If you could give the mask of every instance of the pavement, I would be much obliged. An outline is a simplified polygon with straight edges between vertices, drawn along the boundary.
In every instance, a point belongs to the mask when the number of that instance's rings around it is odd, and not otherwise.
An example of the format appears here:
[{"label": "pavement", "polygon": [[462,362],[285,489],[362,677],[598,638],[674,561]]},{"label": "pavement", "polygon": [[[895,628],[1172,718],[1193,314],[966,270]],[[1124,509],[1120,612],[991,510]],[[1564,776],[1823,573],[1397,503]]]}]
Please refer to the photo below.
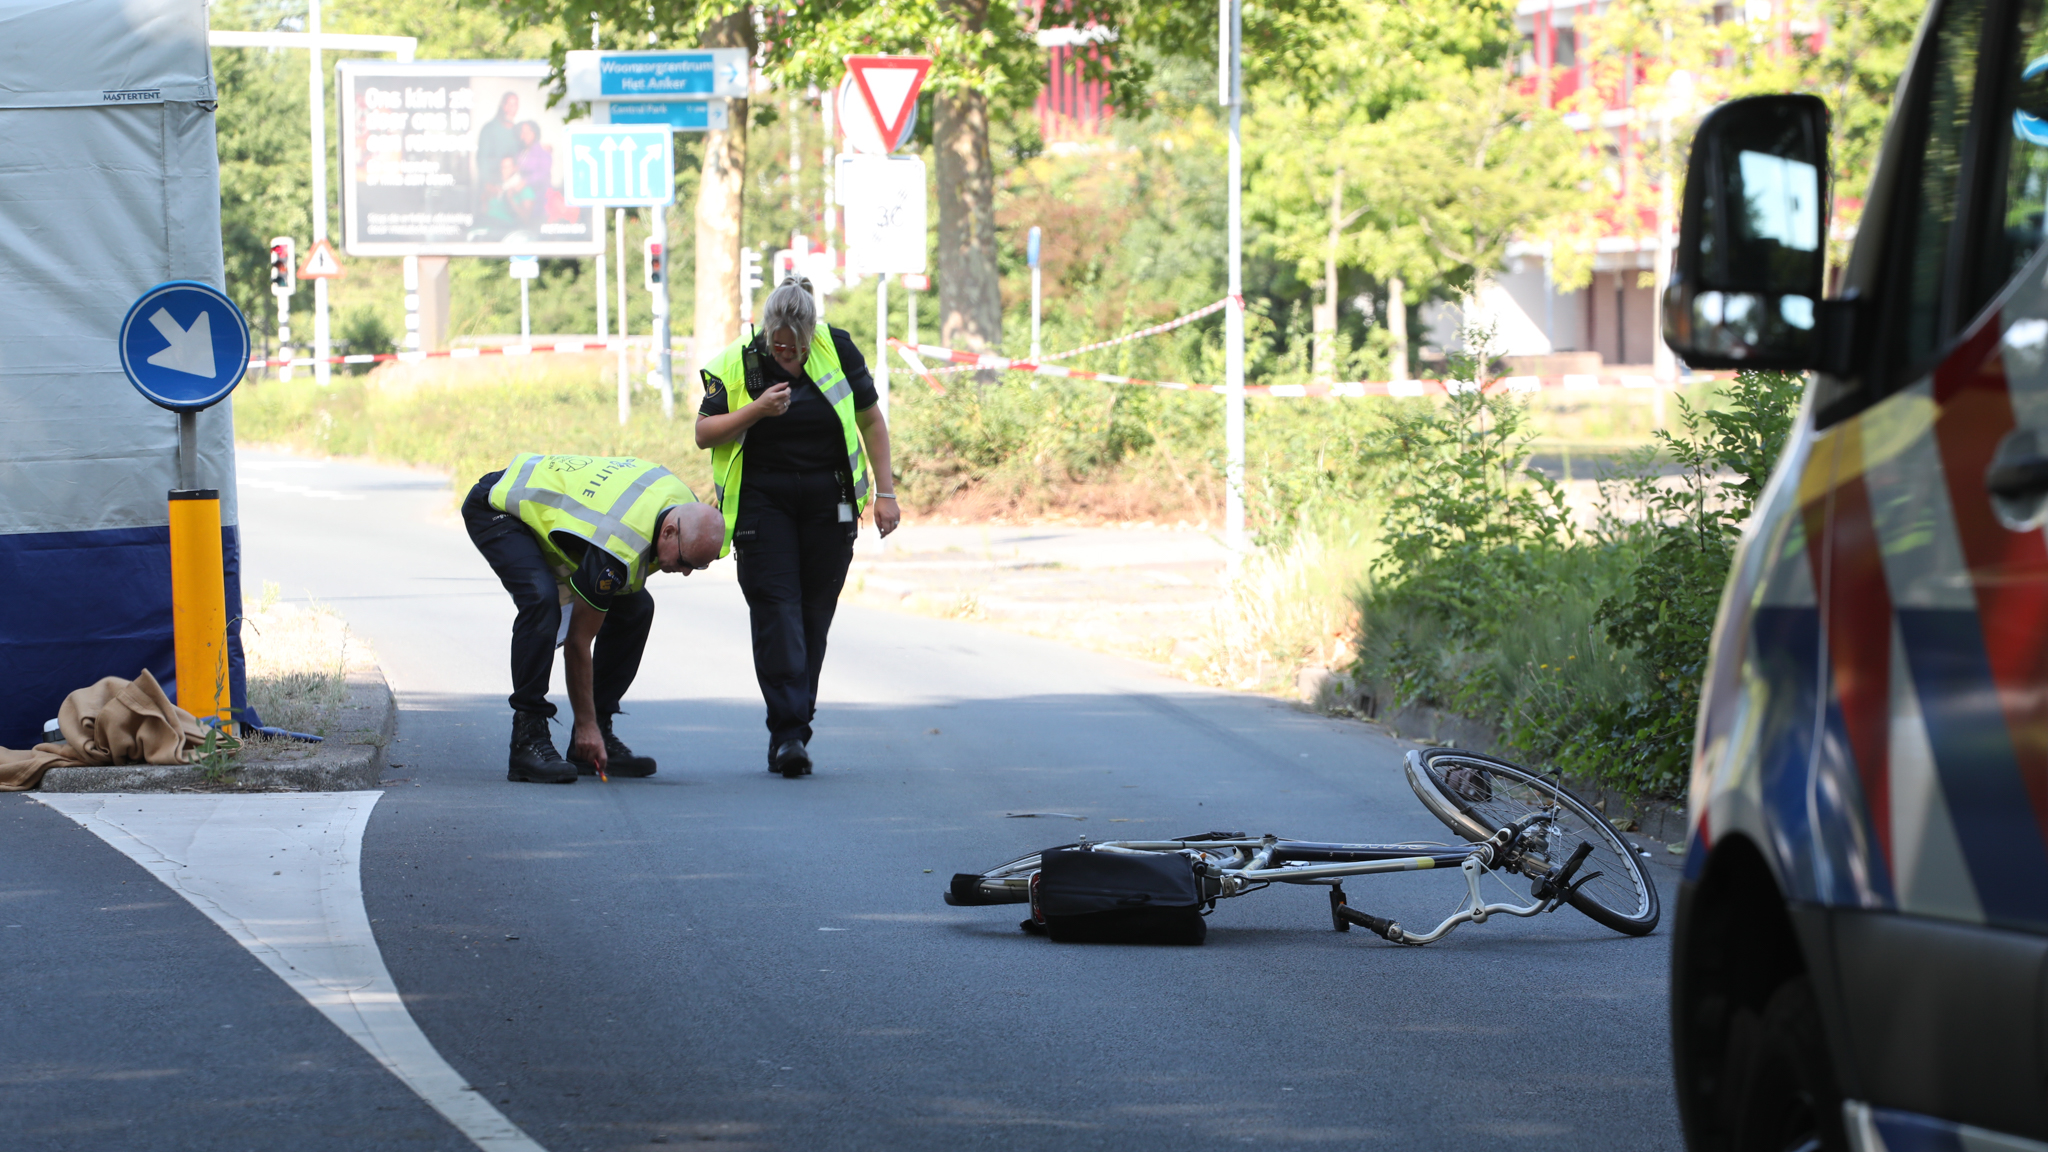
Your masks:
[{"label": "pavement", "polygon": [[[14,982],[0,1009],[0,1146],[9,1149],[650,1149],[680,1143],[739,1149],[1103,1149],[1202,1141],[1275,1147],[1678,1149],[1665,1028],[1668,933],[1624,939],[1571,912],[1470,926],[1423,950],[1331,931],[1321,890],[1280,887],[1220,904],[1203,948],[1056,945],[1017,931],[1018,908],[945,908],[946,878],[1056,843],[1222,829],[1336,840],[1444,839],[1401,778],[1402,745],[1367,725],[1315,715],[1275,700],[1198,688],[1147,665],[977,623],[843,604],[824,671],[813,778],[770,776],[741,600],[727,562],[695,577],[656,577],[654,637],[618,732],[662,765],[654,778],[546,787],[505,782],[508,600],[461,533],[445,481],[424,473],[245,452],[241,464],[246,583],[330,604],[375,645],[401,708],[385,778],[375,791],[277,796],[0,796],[0,949]],[[1408,873],[1350,883],[1354,908],[1429,924],[1457,903],[1457,874]],[[1660,859],[1652,869],[1671,908],[1677,873]]]}]

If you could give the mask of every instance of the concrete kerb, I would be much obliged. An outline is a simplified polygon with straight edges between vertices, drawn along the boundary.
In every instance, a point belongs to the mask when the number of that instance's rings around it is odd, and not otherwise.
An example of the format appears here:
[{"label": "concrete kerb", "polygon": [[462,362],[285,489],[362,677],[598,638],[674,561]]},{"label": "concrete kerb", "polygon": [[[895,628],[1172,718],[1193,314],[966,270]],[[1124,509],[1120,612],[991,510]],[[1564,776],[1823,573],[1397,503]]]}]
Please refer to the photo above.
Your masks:
[{"label": "concrete kerb", "polygon": [[380,668],[375,666],[347,675],[349,698],[337,712],[326,741],[319,744],[267,743],[247,748],[241,764],[220,781],[211,781],[198,767],[141,765],[55,768],[45,773],[40,791],[73,793],[350,791],[375,788],[386,765],[386,752],[396,731],[397,710],[394,696]]}]

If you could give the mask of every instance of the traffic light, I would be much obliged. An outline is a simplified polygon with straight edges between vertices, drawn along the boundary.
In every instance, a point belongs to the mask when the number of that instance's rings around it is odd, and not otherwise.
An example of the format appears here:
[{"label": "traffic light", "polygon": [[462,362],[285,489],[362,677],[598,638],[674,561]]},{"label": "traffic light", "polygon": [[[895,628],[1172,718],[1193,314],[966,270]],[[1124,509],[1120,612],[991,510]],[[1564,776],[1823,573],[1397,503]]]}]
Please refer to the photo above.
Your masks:
[{"label": "traffic light", "polygon": [[291,295],[295,291],[296,275],[295,243],[291,237],[275,237],[270,241],[269,252],[270,286],[274,295],[282,297]]},{"label": "traffic light", "polygon": [[762,252],[748,248],[743,248],[741,254],[741,282],[743,291],[750,294],[760,289],[763,283],[762,268]]},{"label": "traffic light", "polygon": [[650,238],[644,242],[643,257],[643,285],[646,290],[652,292],[664,284],[665,268],[663,245]]}]

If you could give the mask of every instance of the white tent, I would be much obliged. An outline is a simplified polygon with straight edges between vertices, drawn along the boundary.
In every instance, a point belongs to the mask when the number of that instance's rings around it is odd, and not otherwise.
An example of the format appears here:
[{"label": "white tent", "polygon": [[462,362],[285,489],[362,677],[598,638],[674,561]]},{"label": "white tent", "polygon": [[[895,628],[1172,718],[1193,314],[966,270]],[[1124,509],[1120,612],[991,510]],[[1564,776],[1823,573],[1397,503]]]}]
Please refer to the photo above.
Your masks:
[{"label": "white tent", "polygon": [[[176,278],[224,286],[207,8],[200,0],[0,0],[0,652],[0,746],[31,743],[67,693],[106,675],[132,677],[146,667],[167,683],[173,670],[166,495],[177,483],[177,417],[139,396],[118,366],[117,334],[128,307],[149,287]],[[199,486],[221,490],[230,619],[240,615],[232,417],[224,402],[199,415]],[[235,644],[236,700],[241,701],[239,644]]]}]

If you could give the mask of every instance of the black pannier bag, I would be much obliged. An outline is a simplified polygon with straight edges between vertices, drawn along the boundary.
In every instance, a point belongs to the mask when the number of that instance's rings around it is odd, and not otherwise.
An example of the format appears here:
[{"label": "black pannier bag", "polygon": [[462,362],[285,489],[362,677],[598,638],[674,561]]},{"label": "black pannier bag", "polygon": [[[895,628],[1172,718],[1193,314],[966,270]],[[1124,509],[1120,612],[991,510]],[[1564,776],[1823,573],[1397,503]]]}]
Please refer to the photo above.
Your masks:
[{"label": "black pannier bag", "polygon": [[1032,888],[1033,918],[1022,926],[1061,942],[1201,944],[1206,937],[1202,888],[1191,861],[1185,856],[1153,853],[1127,854],[1062,848],[1046,852]]}]

